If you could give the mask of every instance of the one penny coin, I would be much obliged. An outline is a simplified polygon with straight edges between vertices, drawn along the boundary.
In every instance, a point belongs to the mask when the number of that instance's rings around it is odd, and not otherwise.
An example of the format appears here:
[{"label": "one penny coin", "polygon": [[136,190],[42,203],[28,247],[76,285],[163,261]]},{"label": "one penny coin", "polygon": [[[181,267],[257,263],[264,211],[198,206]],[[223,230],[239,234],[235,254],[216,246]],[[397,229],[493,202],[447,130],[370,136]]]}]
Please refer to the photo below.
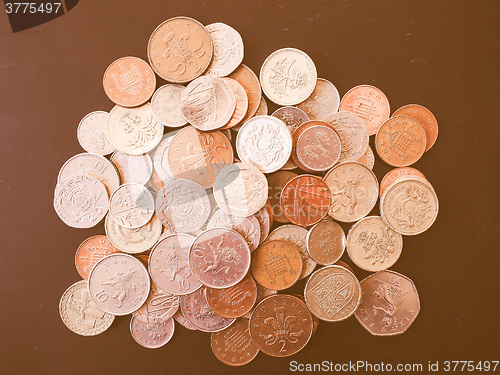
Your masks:
[{"label": "one penny coin", "polygon": [[255,74],[250,68],[243,64],[240,64],[238,68],[231,73],[228,77],[234,79],[240,83],[243,87],[247,95],[248,101],[248,108],[247,112],[245,116],[240,122],[243,123],[255,115],[258,109],[263,106],[262,100],[262,93],[261,88],[258,77]]},{"label": "one penny coin", "polygon": [[115,247],[105,235],[95,235],[83,241],[78,248],[75,255],[75,263],[77,271],[83,279],[87,280],[92,267],[101,259],[111,254],[120,252],[120,250]]},{"label": "one penny coin", "polygon": [[426,146],[425,151],[427,151],[433,146],[437,139],[438,133],[438,125],[437,120],[433,113],[430,110],[423,106],[415,104],[409,104],[398,109],[393,113],[393,117],[402,115],[403,116],[407,116],[413,118],[423,126],[426,136]]},{"label": "one penny coin", "polygon": [[384,193],[387,188],[394,182],[401,177],[408,176],[414,176],[426,179],[423,173],[416,169],[411,167],[402,167],[400,168],[395,168],[386,173],[386,174],[382,179],[380,183],[380,197]]}]

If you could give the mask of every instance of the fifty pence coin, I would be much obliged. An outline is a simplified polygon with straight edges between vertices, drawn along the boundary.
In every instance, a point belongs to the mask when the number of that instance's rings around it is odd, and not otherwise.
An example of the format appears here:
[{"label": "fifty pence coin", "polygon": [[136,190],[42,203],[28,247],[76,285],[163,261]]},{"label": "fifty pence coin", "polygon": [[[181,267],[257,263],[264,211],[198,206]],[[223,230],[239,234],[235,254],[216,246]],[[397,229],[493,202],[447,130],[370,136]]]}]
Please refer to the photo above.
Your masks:
[{"label": "fifty pence coin", "polygon": [[100,260],[106,256],[115,253],[120,253],[119,249],[115,247],[105,235],[95,235],[83,241],[78,248],[75,255],[75,265],[78,272],[83,279],[87,280],[92,267]]},{"label": "fifty pence coin", "polygon": [[330,114],[338,111],[340,100],[339,92],[335,86],[328,80],[321,78],[317,78],[316,84],[314,89],[310,96],[304,101],[296,106],[306,113],[310,120],[323,120]]},{"label": "fifty pence coin", "polygon": [[307,250],[310,257],[316,262],[321,265],[331,265],[336,263],[341,257],[344,252],[346,244],[346,236],[341,226],[333,220],[323,220],[313,226],[308,232],[306,239]]},{"label": "fifty pence coin", "polygon": [[102,155],[107,155],[113,152],[116,148],[109,142],[105,131],[107,120],[109,113],[104,111],[95,111],[86,115],[80,122],[77,129],[77,138],[82,148],[87,152]]},{"label": "fifty pence coin", "polygon": [[220,77],[226,76],[233,72],[242,62],[244,52],[243,41],[239,33],[231,27],[223,23],[218,22],[206,26],[213,43],[213,57],[205,73],[207,75],[212,75]]},{"label": "fifty pence coin", "polygon": [[154,200],[149,190],[142,185],[133,183],[129,183],[120,186],[112,195],[110,198],[110,217],[118,224],[123,227],[131,229],[140,227],[146,224],[152,217],[154,213]]},{"label": "fifty pence coin", "polygon": [[140,316],[132,316],[130,324],[130,329],[132,337],[137,343],[146,348],[152,349],[161,347],[170,341],[174,332],[174,322],[173,318],[150,322],[144,319]]},{"label": "fifty pence coin", "polygon": [[155,118],[165,126],[177,128],[187,124],[187,121],[183,115],[181,107],[181,96],[185,88],[185,87],[179,84],[166,84],[157,89],[151,100],[152,112]]}]

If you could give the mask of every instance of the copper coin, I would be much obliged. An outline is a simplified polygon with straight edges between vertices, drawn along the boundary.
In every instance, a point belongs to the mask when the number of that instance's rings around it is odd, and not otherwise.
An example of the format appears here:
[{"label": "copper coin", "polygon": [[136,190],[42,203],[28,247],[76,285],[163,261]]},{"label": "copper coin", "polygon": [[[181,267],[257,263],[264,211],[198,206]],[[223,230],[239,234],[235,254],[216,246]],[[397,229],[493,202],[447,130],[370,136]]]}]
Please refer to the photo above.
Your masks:
[{"label": "copper coin", "polygon": [[355,314],[356,319],[365,329],[373,335],[382,336],[390,336],[400,334],[406,331],[415,320],[420,310],[420,303],[418,294],[415,286],[411,279],[403,275],[390,270],[386,270],[371,275],[361,281],[362,299],[360,304]]},{"label": "copper coin", "polygon": [[75,263],[77,271],[83,279],[87,280],[92,267],[100,260],[106,256],[114,253],[118,253],[121,251],[115,247],[105,235],[95,235],[83,241],[78,248],[75,255]]},{"label": "copper coin", "polygon": [[145,185],[151,178],[153,171],[153,163],[150,156],[148,154],[136,155],[132,155],[126,154],[120,151],[115,151],[111,156],[110,160],[115,166],[120,176],[122,184],[129,183],[135,183]]},{"label": "copper coin", "polygon": [[343,97],[339,107],[339,111],[348,111],[354,113],[365,121],[366,121],[370,135],[376,134],[379,127],[390,117],[390,107],[389,102],[385,94],[379,89],[373,86],[367,85],[360,85],[349,90]]},{"label": "copper coin", "polygon": [[215,180],[220,171],[228,164],[233,162],[233,150],[229,141],[220,131],[201,132],[191,126],[187,126],[178,132],[174,137],[168,151],[168,162],[173,173],[176,177],[193,181],[206,188],[212,187]]},{"label": "copper coin", "polygon": [[153,281],[162,289],[170,293],[178,295],[182,295],[191,293],[200,288],[202,284],[194,276],[189,265],[189,251],[195,237],[187,234],[179,233],[169,235],[159,241],[151,251],[149,263],[149,272]]},{"label": "copper coin", "polygon": [[149,254],[145,253],[147,254],[134,254],[133,256],[137,259],[148,269],[149,265]]},{"label": "copper coin", "polygon": [[140,316],[132,316],[130,324],[130,329],[132,337],[137,343],[146,348],[152,349],[161,347],[170,341],[174,333],[174,322],[172,318],[168,319],[150,322],[144,319]]},{"label": "copper coin", "polygon": [[332,198],[329,214],[334,220],[345,222],[354,222],[365,216],[372,210],[376,203],[378,198],[378,182],[374,173],[369,169],[363,165],[356,162],[345,162],[335,166],[325,175],[324,180],[330,190]]},{"label": "copper coin", "polygon": [[[313,324],[313,330],[312,334],[313,336],[316,332],[318,328],[320,320],[319,318],[312,314]],[[305,303],[305,299],[304,295],[298,294],[294,294],[292,295],[298,298],[303,302]]]},{"label": "copper coin", "polygon": [[401,235],[388,227],[380,216],[372,216],[361,219],[350,228],[347,239],[347,250],[350,258],[359,268],[369,271],[375,272],[387,269],[393,265],[398,259],[401,254],[403,243],[403,239]]},{"label": "copper coin", "polygon": [[291,158],[294,164],[300,168],[306,171],[311,172],[315,172],[309,168],[302,164],[298,157],[297,144],[299,137],[305,132],[309,129],[315,126],[331,126],[327,123],[322,121],[307,121],[296,128],[292,135],[292,153]]},{"label": "copper coin", "polygon": [[272,208],[270,205],[269,200],[265,206],[254,215],[258,221],[260,226],[260,235],[259,244],[263,242],[267,237],[269,235],[272,224]]},{"label": "copper coin", "polygon": [[258,348],[263,352],[271,356],[278,357],[283,357],[290,356],[297,353],[308,343],[313,331],[313,321],[312,316],[305,303],[298,298],[290,295],[278,294],[266,298],[258,304],[251,316],[249,324],[250,332],[251,337]]},{"label": "copper coin", "polygon": [[219,289],[231,287],[243,279],[247,272],[250,266],[250,250],[247,242],[241,235],[232,229],[222,228],[214,228],[202,232],[194,241],[190,249],[189,258],[190,265],[193,272],[200,282],[209,287]]},{"label": "copper coin", "polygon": [[247,112],[248,108],[248,98],[246,93],[243,87],[239,82],[234,79],[227,77],[222,78],[227,82],[233,91],[236,100],[236,104],[235,109],[228,123],[220,129],[228,129],[233,127],[239,124],[245,116]]},{"label": "copper coin", "polygon": [[240,66],[227,77],[234,79],[240,83],[243,87],[247,95],[248,99],[248,109],[246,114],[241,123],[243,123],[255,115],[257,110],[261,104],[262,93],[260,84],[258,78],[253,71],[244,64],[240,64]]},{"label": "copper coin", "polygon": [[[279,291],[266,288],[261,285],[257,283],[256,282],[257,292],[257,296],[256,301],[254,305],[254,308],[261,301],[265,298],[267,297],[279,293],[277,292]],[[245,317],[243,318],[250,319],[251,314],[252,310],[242,316]]]},{"label": "copper coin", "polygon": [[255,112],[254,116],[267,115],[268,115],[268,107],[267,103],[263,97],[261,97],[261,100],[258,107],[256,112]]},{"label": "copper coin", "polygon": [[155,118],[164,125],[170,127],[179,127],[188,123],[182,113],[181,104],[181,95],[185,88],[184,86],[177,84],[166,84],[157,89],[151,100],[151,104],[152,112]]},{"label": "copper coin", "polygon": [[333,220],[323,220],[313,226],[308,232],[306,240],[308,254],[316,262],[321,265],[331,265],[336,263],[340,258],[344,252],[346,244],[346,236],[341,226]]},{"label": "copper coin", "polygon": [[398,109],[393,113],[393,117],[402,115],[410,117],[414,119],[421,124],[424,129],[426,136],[426,146],[425,151],[427,151],[433,146],[437,139],[438,133],[438,125],[437,120],[433,113],[430,110],[423,106],[415,104],[409,104]]},{"label": "copper coin", "polygon": [[281,207],[280,203],[280,199],[283,188],[289,181],[298,176],[298,174],[292,172],[286,171],[278,171],[267,176],[269,193],[268,194],[268,198],[272,208],[272,212],[275,220],[282,223],[286,223],[290,221],[288,219],[284,214]]},{"label": "copper coin", "polygon": [[133,312],[133,315],[142,317],[146,322],[159,322],[164,321],[172,317],[179,310],[179,296],[167,292],[158,287],[154,282],[151,282],[151,287],[149,295],[144,304],[137,310]]},{"label": "copper coin", "polygon": [[301,134],[297,140],[296,149],[297,157],[301,164],[309,170],[316,171],[324,171],[329,169],[335,165],[340,158],[341,150],[341,142],[337,133],[331,128],[327,126],[313,126],[307,129]]},{"label": "copper coin", "polygon": [[386,174],[382,179],[380,183],[380,197],[384,193],[388,186],[390,186],[394,182],[401,177],[406,176],[416,176],[421,178],[426,179],[423,173],[416,169],[411,167],[402,167],[400,168],[395,168],[386,173]]},{"label": "copper coin", "polygon": [[184,317],[199,330],[205,332],[218,332],[230,326],[236,319],[225,318],[220,316],[213,311],[207,301],[206,296],[206,288],[204,286],[191,294],[184,295],[180,297],[181,311]]},{"label": "copper coin", "polygon": [[353,273],[341,266],[331,265],[319,269],[311,275],[307,282],[304,292],[306,303],[311,313],[315,315],[322,320],[333,322],[346,319],[354,313],[359,304],[361,296],[361,290],[359,282]]},{"label": "copper coin", "polygon": [[329,81],[325,79],[318,78],[314,89],[310,96],[304,101],[298,104],[297,107],[306,113],[310,120],[322,120],[330,114],[338,111],[340,99],[339,93],[336,87]]},{"label": "copper coin", "polygon": [[417,162],[425,151],[426,143],[426,136],[423,127],[415,119],[405,116],[397,116],[391,118],[381,125],[377,133],[375,139],[375,143],[376,151],[383,161],[390,165],[397,167],[405,167]]},{"label": "copper coin", "polygon": [[302,124],[310,120],[307,114],[302,110],[296,107],[292,106],[286,106],[282,107],[273,112],[271,116],[278,118],[286,124],[292,133]]},{"label": "copper coin", "polygon": [[134,107],[143,104],[151,98],[155,89],[156,83],[156,76],[148,63],[141,59],[136,57],[123,57],[111,63],[104,73],[103,81],[104,91],[111,101],[123,107]]},{"label": "copper coin", "polygon": [[154,214],[154,200],[150,192],[142,185],[133,183],[129,183],[120,186],[110,197],[110,217],[118,224],[123,227],[131,229],[140,227],[148,223]]},{"label": "copper coin", "polygon": [[340,261],[335,262],[334,266],[335,265],[340,266],[345,268],[351,272],[354,273],[354,272],[350,266],[346,263],[342,261],[338,260]]},{"label": "copper coin", "polygon": [[303,226],[313,225],[321,220],[327,215],[331,199],[328,187],[326,183],[318,177],[313,175],[300,175],[287,183],[283,189],[280,200],[281,206],[285,215],[292,223]]},{"label": "copper coin", "polygon": [[220,289],[207,288],[206,293],[207,301],[214,312],[221,316],[228,318],[235,318],[243,316],[251,310],[255,303],[257,298],[257,289],[256,284],[251,275],[247,274],[240,282],[233,286],[228,288]]},{"label": "copper coin", "polygon": [[202,74],[208,66],[212,58],[213,50],[212,41],[208,32],[201,23],[191,18],[185,17],[174,17],[163,22],[154,30],[149,40],[147,50],[148,58],[151,65],[155,72],[162,78],[168,81],[176,83],[183,83],[191,81]]},{"label": "copper coin", "polygon": [[234,113],[236,104],[236,99],[232,89],[226,81],[218,77],[202,76],[190,82],[181,95],[181,107],[183,115],[189,123],[198,129],[204,131],[214,130],[222,127],[228,123]]},{"label": "copper coin", "polygon": [[268,241],[260,245],[252,255],[251,272],[256,282],[269,289],[276,290],[283,290],[293,285],[299,278],[302,268],[302,260],[298,247],[288,242],[276,240],[274,241]]},{"label": "copper coin", "polygon": [[232,366],[242,366],[252,361],[257,355],[259,350],[251,338],[250,335],[248,320],[243,318],[241,318],[236,320],[234,324],[222,331],[211,334],[211,346],[214,354],[222,363]]}]

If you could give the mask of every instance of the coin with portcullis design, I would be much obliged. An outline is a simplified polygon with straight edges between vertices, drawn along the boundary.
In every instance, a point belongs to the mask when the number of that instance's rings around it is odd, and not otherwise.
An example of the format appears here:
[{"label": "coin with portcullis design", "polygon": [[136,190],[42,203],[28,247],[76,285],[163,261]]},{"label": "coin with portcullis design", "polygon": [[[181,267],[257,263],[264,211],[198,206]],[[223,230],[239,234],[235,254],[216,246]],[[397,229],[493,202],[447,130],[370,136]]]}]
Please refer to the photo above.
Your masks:
[{"label": "coin with portcullis design", "polygon": [[243,316],[251,310],[255,303],[257,298],[257,289],[255,281],[250,274],[247,274],[244,279],[232,287],[221,289],[206,288],[206,295],[208,303],[211,307],[218,315],[229,318],[235,318]]},{"label": "coin with portcullis design", "polygon": [[75,255],[75,263],[77,271],[84,280],[88,279],[90,271],[95,264],[104,257],[114,253],[118,253],[121,251],[111,243],[107,236],[103,235],[95,235],[83,241],[78,248]]}]

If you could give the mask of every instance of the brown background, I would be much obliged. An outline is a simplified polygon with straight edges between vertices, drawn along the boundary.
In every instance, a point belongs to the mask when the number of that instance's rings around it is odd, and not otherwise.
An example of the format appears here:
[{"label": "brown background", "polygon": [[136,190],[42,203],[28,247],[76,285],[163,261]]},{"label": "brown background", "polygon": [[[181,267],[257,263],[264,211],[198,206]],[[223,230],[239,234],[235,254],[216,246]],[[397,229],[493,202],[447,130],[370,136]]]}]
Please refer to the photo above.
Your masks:
[{"label": "brown background", "polygon": [[[288,361],[310,362],[328,360],[341,363],[359,360],[390,363],[425,363],[437,360],[499,360],[499,281],[497,273],[499,260],[498,175],[499,100],[498,59],[500,8],[497,1],[219,1],[151,1],[83,0],[69,13],[46,24],[13,35],[5,14],[0,14],[0,80],[1,214],[0,303],[0,374],[63,373],[79,374],[100,373],[242,373],[288,373]],[[322,323],[306,349],[292,358],[275,359],[261,353],[253,363],[237,370],[220,364],[210,351],[209,334],[188,331],[179,325],[172,341],[162,349],[148,350],[137,345],[129,335],[129,317],[117,318],[111,329],[98,337],[81,337],[69,331],[60,320],[58,310],[60,295],[79,278],[74,266],[74,251],[85,237],[103,232],[102,225],[86,231],[66,227],[53,211],[52,198],[58,170],[67,158],[82,151],[76,139],[76,127],[81,118],[92,110],[110,110],[113,106],[102,90],[102,74],[109,63],[127,54],[145,58],[147,41],[154,28],[165,19],[180,15],[190,16],[205,24],[221,21],[239,30],[245,43],[245,63],[258,72],[266,56],[281,47],[295,47],[306,51],[316,63],[319,77],[330,79],[342,94],[357,84],[372,84],[384,90],[390,101],[392,110],[410,102],[428,106],[439,120],[439,139],[433,148],[416,164],[433,184],[440,198],[440,215],[432,228],[420,236],[404,238],[404,253],[393,269],[414,279],[421,298],[421,313],[407,334],[390,338],[371,337],[353,318],[338,324]],[[390,168],[377,158],[375,171],[379,179]],[[359,279],[367,275],[354,268]]]}]

